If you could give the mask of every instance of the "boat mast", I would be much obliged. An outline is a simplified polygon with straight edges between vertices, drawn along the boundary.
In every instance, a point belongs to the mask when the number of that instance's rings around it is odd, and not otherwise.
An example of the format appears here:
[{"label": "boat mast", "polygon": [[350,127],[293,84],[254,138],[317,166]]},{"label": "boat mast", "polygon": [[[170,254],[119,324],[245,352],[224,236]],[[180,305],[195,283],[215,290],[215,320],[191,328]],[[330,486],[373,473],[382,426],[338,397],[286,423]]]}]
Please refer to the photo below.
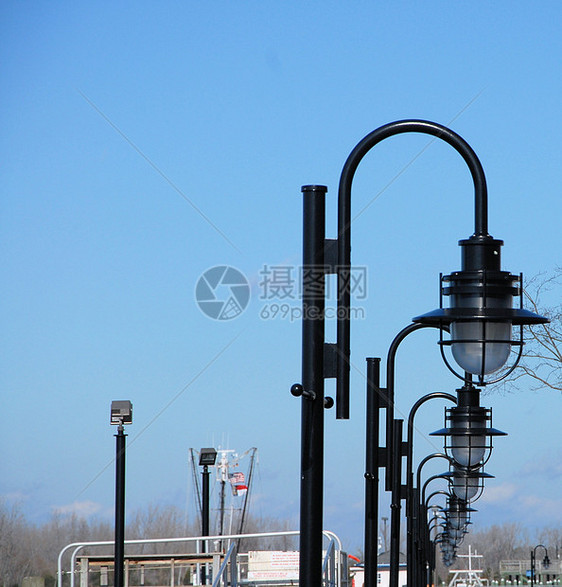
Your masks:
[{"label": "boat mast", "polygon": [[251,453],[250,463],[249,468],[247,482],[247,490],[244,497],[244,501],[239,525],[238,534],[243,534],[243,529],[249,496],[250,495],[252,478],[253,471],[255,460],[255,455],[257,450],[258,449],[254,447],[250,449]]}]

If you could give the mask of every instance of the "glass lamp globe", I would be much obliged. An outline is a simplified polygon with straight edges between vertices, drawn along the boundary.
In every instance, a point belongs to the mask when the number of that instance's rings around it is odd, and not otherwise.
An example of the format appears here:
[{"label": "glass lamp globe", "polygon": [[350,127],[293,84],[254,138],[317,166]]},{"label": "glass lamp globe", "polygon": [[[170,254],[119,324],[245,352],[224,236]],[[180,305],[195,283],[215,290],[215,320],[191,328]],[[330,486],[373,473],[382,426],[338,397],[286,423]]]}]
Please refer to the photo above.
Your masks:
[{"label": "glass lamp globe", "polygon": [[452,354],[457,364],[465,371],[471,374],[479,376],[488,375],[497,371],[503,367],[508,360],[511,349],[511,342],[512,326],[510,322],[490,322],[486,323],[479,321],[474,322],[455,322],[451,323]]}]

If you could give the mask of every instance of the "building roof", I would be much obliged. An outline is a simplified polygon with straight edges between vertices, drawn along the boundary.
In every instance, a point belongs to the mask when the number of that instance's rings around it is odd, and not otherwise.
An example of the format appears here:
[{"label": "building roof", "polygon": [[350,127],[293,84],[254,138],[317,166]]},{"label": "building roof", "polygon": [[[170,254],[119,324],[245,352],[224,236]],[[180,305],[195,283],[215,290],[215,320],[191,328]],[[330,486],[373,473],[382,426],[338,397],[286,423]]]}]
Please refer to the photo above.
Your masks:
[{"label": "building roof", "polygon": [[[390,565],[390,551],[386,551],[388,552],[383,552],[378,554],[378,566],[385,565]],[[406,565],[407,559],[406,555],[400,551],[399,556],[399,560],[400,566]]]}]

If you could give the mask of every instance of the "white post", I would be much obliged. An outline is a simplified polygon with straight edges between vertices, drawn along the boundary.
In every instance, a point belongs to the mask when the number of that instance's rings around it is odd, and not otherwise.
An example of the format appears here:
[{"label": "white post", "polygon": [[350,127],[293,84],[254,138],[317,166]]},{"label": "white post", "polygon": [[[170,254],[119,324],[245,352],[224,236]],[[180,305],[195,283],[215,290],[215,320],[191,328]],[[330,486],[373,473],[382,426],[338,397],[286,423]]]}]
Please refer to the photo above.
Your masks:
[{"label": "white post", "polygon": [[88,579],[89,565],[89,561],[87,557],[80,557],[80,587],[88,587]]}]

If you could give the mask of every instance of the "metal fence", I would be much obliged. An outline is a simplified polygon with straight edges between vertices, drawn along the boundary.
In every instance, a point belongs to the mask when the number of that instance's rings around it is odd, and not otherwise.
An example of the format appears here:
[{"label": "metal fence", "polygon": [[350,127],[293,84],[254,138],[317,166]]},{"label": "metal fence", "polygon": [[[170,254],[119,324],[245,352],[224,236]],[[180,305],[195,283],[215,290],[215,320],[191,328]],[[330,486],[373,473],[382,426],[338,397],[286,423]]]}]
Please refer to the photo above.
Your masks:
[{"label": "metal fence", "polygon": [[[216,536],[126,540],[124,565],[125,577],[125,587],[177,587],[181,585],[223,587],[253,587],[294,585],[298,584],[299,553],[294,550],[275,550],[275,545],[290,543],[298,537],[299,531],[278,532]],[[77,580],[80,587],[111,587],[113,583],[113,541],[71,543],[61,550],[58,558],[57,587],[76,587]],[[348,575],[347,554],[342,551],[341,540],[332,532],[324,531],[323,587],[348,587]],[[254,549],[238,553],[240,545],[251,544]],[[168,553],[156,552],[164,547],[175,552]]]}]

